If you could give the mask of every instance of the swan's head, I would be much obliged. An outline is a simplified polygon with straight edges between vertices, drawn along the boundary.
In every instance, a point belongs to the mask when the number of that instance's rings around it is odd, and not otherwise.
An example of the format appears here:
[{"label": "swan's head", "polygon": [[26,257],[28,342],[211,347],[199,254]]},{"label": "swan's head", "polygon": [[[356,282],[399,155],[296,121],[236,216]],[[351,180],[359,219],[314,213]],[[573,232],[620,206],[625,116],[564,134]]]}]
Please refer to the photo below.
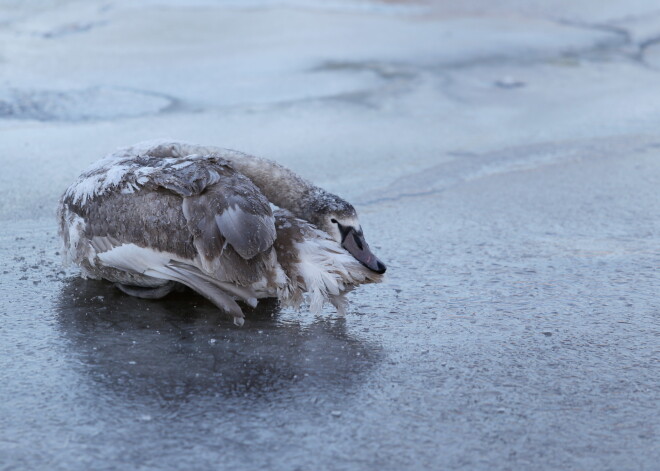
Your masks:
[{"label": "swan's head", "polygon": [[323,197],[317,199],[314,209],[308,220],[313,223],[320,229],[327,233],[365,267],[379,274],[385,273],[387,267],[371,251],[367,243],[355,210],[351,204],[335,195],[325,193]]}]

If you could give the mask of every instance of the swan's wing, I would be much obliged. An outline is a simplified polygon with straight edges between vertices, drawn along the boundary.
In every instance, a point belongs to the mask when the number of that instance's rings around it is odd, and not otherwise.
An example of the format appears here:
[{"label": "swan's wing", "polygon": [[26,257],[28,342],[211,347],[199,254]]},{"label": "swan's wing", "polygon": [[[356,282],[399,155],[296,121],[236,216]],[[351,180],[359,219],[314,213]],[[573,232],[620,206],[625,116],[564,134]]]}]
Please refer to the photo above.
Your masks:
[{"label": "swan's wing", "polygon": [[103,266],[112,268],[126,272],[158,279],[175,281],[184,284],[207,298],[224,311],[233,317],[236,323],[242,324],[243,312],[232,297],[240,299],[254,307],[257,301],[254,293],[251,289],[220,281],[203,273],[200,269],[185,261],[176,260],[177,255],[159,251],[146,247],[140,247],[134,244],[121,243],[110,237],[100,237],[96,236],[89,242],[96,252],[96,256]]},{"label": "swan's wing", "polygon": [[[250,180],[229,166],[225,160],[216,156],[193,155],[177,158],[171,157],[160,147],[156,147],[141,155],[123,154],[107,157],[93,166],[78,179],[64,194],[61,203],[61,208],[70,208],[76,213],[97,223],[109,224],[124,217],[119,212],[124,212],[134,219],[137,212],[146,212],[139,217],[142,222],[159,216],[152,211],[152,206],[162,206],[158,200],[166,198],[156,193],[165,189],[183,199],[183,208],[190,228],[202,253],[209,258],[218,253],[227,243],[243,258],[248,260],[268,250],[272,245],[276,235],[273,215],[268,200]],[[127,206],[137,206],[128,211],[117,211],[117,200],[126,195],[121,204]],[[114,213],[102,218],[96,218],[89,213],[109,209]],[[147,207],[143,198],[152,198]],[[121,224],[130,230],[130,221]]]},{"label": "swan's wing", "polygon": [[[107,247],[96,244],[95,251],[103,265],[121,270],[131,270],[129,265],[135,261],[135,254],[116,249],[128,245],[150,249],[152,253],[141,268],[133,267],[132,272],[181,282],[213,300],[219,306],[237,317],[236,307],[221,296],[221,292],[241,298],[252,304],[254,295],[246,287],[272,275],[275,258],[271,250],[276,235],[273,215],[267,200],[250,180],[238,173],[217,157],[192,156],[173,158],[145,154],[109,159],[84,174],[63,196],[60,210],[64,235],[70,233],[67,214],[81,219],[80,228],[68,245],[85,246],[90,244],[73,244],[77,240],[91,241],[99,238],[113,242]],[[76,250],[75,261],[80,264],[93,263],[93,256],[86,250]],[[166,260],[152,260],[153,253],[172,256]],[[172,261],[186,262],[182,265],[173,264]],[[246,290],[239,294],[235,289]],[[160,277],[152,270],[159,270]]]},{"label": "swan's wing", "polygon": [[276,237],[275,222],[268,200],[250,180],[215,158],[190,159],[161,168],[149,176],[149,181],[145,186],[157,186],[178,194],[182,199],[182,211],[204,270],[223,280],[245,283],[255,281],[263,275],[270,259],[269,254]]},{"label": "swan's wing", "polygon": [[209,258],[222,252],[227,243],[243,258],[249,260],[266,251],[271,247],[276,237],[274,219],[268,203],[258,191],[239,192],[234,184],[230,186],[220,183],[208,188],[204,193],[184,198],[182,208],[190,230],[196,240],[196,245],[201,254]]}]

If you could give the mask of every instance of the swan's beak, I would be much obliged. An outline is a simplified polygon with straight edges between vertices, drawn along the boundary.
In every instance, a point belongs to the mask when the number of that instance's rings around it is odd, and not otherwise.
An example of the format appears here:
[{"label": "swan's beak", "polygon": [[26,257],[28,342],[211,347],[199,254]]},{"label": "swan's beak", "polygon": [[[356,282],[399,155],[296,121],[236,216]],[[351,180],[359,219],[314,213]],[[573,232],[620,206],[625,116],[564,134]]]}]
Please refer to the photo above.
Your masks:
[{"label": "swan's beak", "polygon": [[373,271],[379,274],[385,273],[386,267],[371,251],[363,235],[362,231],[357,231],[351,227],[346,232],[341,246],[348,251],[351,255],[363,265]]}]

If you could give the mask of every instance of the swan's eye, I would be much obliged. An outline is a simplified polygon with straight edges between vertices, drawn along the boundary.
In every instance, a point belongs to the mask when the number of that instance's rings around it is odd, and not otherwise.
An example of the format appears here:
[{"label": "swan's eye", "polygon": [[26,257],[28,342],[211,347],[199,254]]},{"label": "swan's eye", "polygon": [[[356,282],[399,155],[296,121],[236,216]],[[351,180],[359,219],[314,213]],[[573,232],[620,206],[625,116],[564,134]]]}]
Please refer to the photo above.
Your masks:
[{"label": "swan's eye", "polygon": [[336,219],[332,218],[331,221],[333,223],[338,224],[338,221]]},{"label": "swan's eye", "polygon": [[364,249],[362,242],[362,241],[354,232],[353,234],[353,238],[355,243],[361,251],[362,250]]}]

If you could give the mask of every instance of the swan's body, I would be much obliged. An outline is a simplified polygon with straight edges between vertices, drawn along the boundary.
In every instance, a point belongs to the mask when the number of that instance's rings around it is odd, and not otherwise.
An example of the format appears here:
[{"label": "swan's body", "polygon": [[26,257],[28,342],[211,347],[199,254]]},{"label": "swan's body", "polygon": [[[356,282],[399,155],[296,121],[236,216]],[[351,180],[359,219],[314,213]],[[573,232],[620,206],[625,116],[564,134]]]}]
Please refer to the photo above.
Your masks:
[{"label": "swan's body", "polygon": [[[235,299],[254,306],[258,298],[277,297],[282,304],[298,307],[306,294],[312,310],[318,312],[326,300],[343,312],[346,302],[343,294],[359,284],[379,281],[386,267],[372,255],[362,235],[354,209],[345,201],[314,186],[278,164],[229,150],[176,143],[161,143],[127,148],[105,158],[86,171],[63,195],[59,208],[60,230],[65,247],[65,258],[81,266],[83,276],[115,282],[122,291],[135,296],[157,298],[167,294],[180,283],[201,293],[234,318],[235,323],[243,324],[243,314]],[[273,212],[271,203],[280,207]]]}]

